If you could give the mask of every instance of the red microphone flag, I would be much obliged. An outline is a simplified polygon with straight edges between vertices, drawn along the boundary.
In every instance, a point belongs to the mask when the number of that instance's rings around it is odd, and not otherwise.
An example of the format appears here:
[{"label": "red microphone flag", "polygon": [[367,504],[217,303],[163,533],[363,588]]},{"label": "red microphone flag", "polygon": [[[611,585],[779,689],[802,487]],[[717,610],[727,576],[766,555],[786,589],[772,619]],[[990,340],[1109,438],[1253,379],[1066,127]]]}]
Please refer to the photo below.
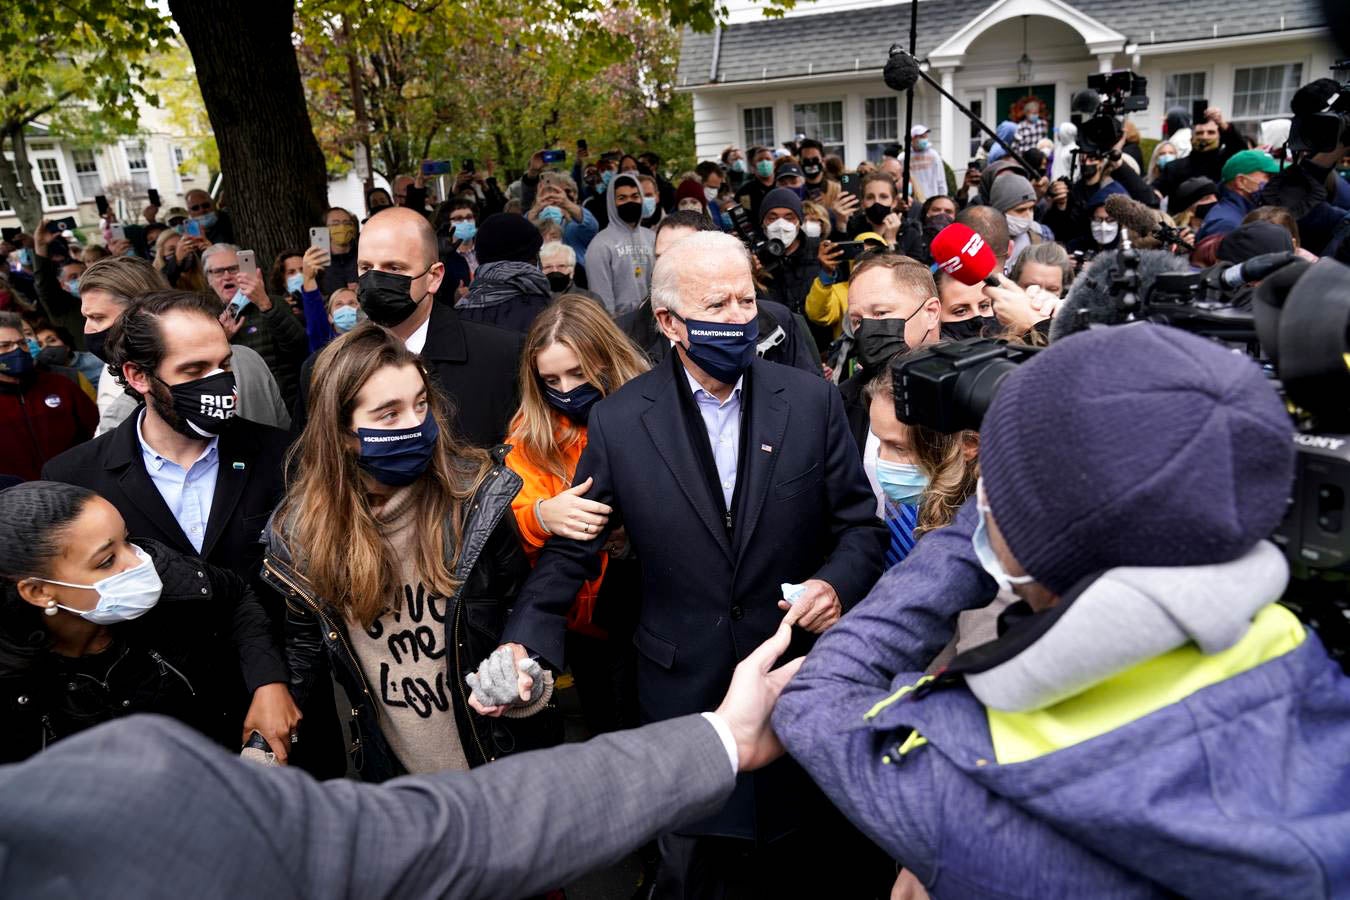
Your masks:
[{"label": "red microphone flag", "polygon": [[972,286],[982,282],[993,273],[998,263],[994,253],[979,234],[966,225],[959,223],[952,223],[943,229],[933,240],[930,248],[931,256],[939,268],[967,286]]}]

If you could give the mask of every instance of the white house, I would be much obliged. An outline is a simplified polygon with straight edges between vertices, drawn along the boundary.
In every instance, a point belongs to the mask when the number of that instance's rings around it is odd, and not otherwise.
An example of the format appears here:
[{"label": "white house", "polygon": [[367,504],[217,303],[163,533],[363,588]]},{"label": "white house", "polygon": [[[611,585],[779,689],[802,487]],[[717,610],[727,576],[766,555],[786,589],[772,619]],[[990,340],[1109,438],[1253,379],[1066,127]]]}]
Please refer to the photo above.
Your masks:
[{"label": "white house", "polygon": [[[32,165],[34,182],[42,196],[45,213],[49,218],[74,217],[79,225],[95,225],[98,220],[94,197],[105,194],[122,221],[138,221],[152,187],[160,193],[162,210],[182,205],[185,192],[197,188],[210,190],[209,174],[205,166],[188,164],[190,139],[175,133],[161,111],[144,107],[141,112],[141,132],[97,148],[78,147],[66,141],[48,137],[45,129],[34,125],[27,132],[27,148]],[[0,192],[0,226],[17,228],[20,224],[8,202]],[[5,157],[12,165],[13,154],[7,151]]]},{"label": "white house", "polygon": [[[1328,40],[1317,0],[994,0],[918,0],[917,58],[927,61],[927,72],[993,128],[1016,99],[1031,93],[1045,100],[1054,123],[1068,120],[1071,100],[1092,73],[1129,68],[1148,79],[1149,110],[1131,116],[1145,137],[1158,137],[1166,109],[1206,98],[1244,131],[1254,134],[1259,121],[1289,115],[1289,99],[1300,84],[1329,75],[1336,52]],[[882,82],[881,72],[892,43],[907,44],[911,8],[909,0],[820,0],[805,2],[779,19],[765,19],[754,0],[728,0],[729,23],[708,34],[684,33],[677,87],[692,94],[698,158],[716,159],[726,146],[778,145],[800,134],[819,139],[852,166],[865,157],[877,159],[887,144],[902,142],[906,101]],[[962,167],[983,138],[951,104],[922,82],[915,93],[915,122],[928,125],[944,159],[955,168]]]}]

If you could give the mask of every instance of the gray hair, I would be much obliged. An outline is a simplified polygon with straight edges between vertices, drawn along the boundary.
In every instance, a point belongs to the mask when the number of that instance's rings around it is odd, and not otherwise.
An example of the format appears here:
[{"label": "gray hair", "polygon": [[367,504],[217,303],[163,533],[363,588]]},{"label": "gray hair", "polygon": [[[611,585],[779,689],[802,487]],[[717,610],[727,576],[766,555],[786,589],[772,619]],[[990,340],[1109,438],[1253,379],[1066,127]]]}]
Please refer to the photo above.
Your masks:
[{"label": "gray hair", "polygon": [[233,252],[238,253],[240,248],[236,245],[227,243],[216,243],[206,248],[201,254],[200,260],[203,273],[209,268],[209,261],[210,257],[216,254],[226,252]]},{"label": "gray hair", "polygon": [[559,241],[550,241],[542,245],[539,253],[541,265],[552,259],[556,258],[567,266],[576,267],[576,254],[573,248]]},{"label": "gray hair", "polygon": [[19,332],[22,337],[23,332],[23,320],[21,315],[15,312],[5,311],[0,311],[0,329],[7,329],[11,328]]},{"label": "gray hair", "polygon": [[562,188],[570,200],[575,201],[578,197],[578,188],[574,179],[566,173],[551,170],[547,170],[540,174],[539,187],[549,184],[554,184]]},{"label": "gray hair", "polygon": [[[651,287],[652,310],[667,309],[677,312],[683,307],[680,292],[682,274],[692,268],[717,265],[729,257],[744,265],[748,274],[751,265],[748,250],[740,240],[725,233],[713,231],[700,231],[680,239],[659,258],[654,266]],[[684,257],[693,257],[688,262]]]},{"label": "gray hair", "polygon": [[1015,261],[1009,276],[1014,281],[1018,281],[1027,263],[1033,263],[1060,268],[1062,275],[1062,290],[1067,291],[1073,279],[1073,262],[1065,248],[1057,242],[1044,242],[1027,246]]}]

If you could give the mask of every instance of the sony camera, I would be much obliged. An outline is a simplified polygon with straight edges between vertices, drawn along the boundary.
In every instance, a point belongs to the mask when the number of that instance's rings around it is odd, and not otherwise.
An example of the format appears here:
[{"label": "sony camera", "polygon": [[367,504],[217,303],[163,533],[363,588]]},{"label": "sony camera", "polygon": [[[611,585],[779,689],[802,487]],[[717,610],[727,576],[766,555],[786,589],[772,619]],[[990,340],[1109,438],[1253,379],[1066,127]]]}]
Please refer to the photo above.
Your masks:
[{"label": "sony camera", "polygon": [[787,248],[782,241],[775,238],[767,238],[752,220],[748,211],[739,204],[731,207],[727,214],[731,220],[734,232],[767,269],[778,264],[786,252]]},{"label": "sony camera", "polygon": [[1038,352],[1038,348],[1006,343],[989,338],[974,338],[960,341],[940,343],[903,356],[892,363],[896,416],[909,425],[922,425],[944,433],[966,430],[977,430],[1002,381],[1019,365]]},{"label": "sony camera", "polygon": [[[1288,141],[1290,149],[1297,152],[1324,153],[1342,146],[1350,146],[1350,82],[1341,82],[1325,77],[1305,85],[1296,92],[1291,102],[1292,119]],[[1350,67],[1350,60],[1341,60],[1332,68],[1339,73]]]},{"label": "sony camera", "polygon": [[1098,73],[1089,76],[1087,89],[1074,94],[1071,104],[1071,121],[1078,127],[1078,142],[1081,153],[1098,156],[1107,156],[1123,133],[1123,116],[1128,113],[1148,109],[1147,79],[1129,70],[1116,70],[1108,73]]}]

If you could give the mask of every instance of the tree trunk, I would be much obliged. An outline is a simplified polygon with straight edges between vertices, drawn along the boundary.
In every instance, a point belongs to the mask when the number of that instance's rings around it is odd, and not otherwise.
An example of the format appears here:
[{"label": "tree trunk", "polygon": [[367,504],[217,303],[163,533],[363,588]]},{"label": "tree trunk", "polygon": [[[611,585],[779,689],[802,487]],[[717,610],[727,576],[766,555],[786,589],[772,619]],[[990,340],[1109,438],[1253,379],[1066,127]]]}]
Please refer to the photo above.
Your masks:
[{"label": "tree trunk", "polygon": [[3,149],[4,138],[8,138],[14,157],[13,167],[4,164],[0,155],[0,189],[19,219],[24,230],[30,234],[36,230],[43,218],[43,208],[42,197],[33,178],[31,162],[27,154],[24,125],[11,125],[0,138],[0,150]]},{"label": "tree trunk", "polygon": [[218,146],[229,209],[240,245],[256,250],[263,271],[282,249],[307,245],[307,228],[319,224],[328,200],[325,158],[313,133],[292,40],[294,7],[292,0],[214,0],[169,0],[169,8],[192,54],[199,86]]}]

